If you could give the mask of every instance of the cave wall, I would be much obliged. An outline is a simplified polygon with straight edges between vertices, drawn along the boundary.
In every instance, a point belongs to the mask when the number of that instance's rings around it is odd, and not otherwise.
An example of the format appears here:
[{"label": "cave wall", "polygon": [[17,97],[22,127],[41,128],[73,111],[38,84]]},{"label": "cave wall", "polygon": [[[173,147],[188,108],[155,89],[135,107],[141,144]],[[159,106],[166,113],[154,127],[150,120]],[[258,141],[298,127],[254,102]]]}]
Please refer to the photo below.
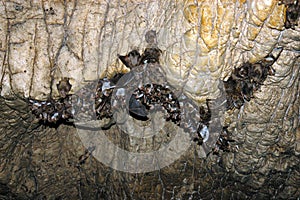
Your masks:
[{"label": "cave wall", "polygon": [[[299,67],[300,35],[299,25],[290,30],[284,27],[286,16],[286,7],[270,0],[258,1],[162,1],[114,1],[109,3],[100,1],[56,1],[2,1],[0,5],[0,39],[1,114],[0,135],[1,139],[0,194],[3,199],[106,199],[231,199],[248,199],[257,198],[294,199],[299,198],[300,172],[299,163],[300,143],[299,118]],[[223,123],[229,126],[233,138],[235,150],[231,152],[222,152],[218,155],[203,156],[201,147],[192,142],[190,148],[173,163],[156,171],[141,173],[128,173],[112,169],[93,157],[78,135],[78,129],[72,125],[49,126],[38,123],[28,107],[28,98],[43,100],[60,97],[55,85],[64,77],[69,77],[72,85],[71,94],[91,81],[118,72],[129,72],[117,58],[118,54],[124,55],[133,49],[144,50],[147,46],[144,37],[149,29],[157,32],[158,47],[162,50],[161,65],[170,84],[179,89],[183,90],[186,95],[197,103],[202,104],[206,98],[218,98],[220,80],[228,78],[234,69],[247,61],[254,63],[260,60],[270,53],[276,53],[277,48],[283,48],[279,58],[273,66],[277,73],[267,78],[260,90],[255,93],[253,98],[240,109],[233,109],[225,113]],[[135,149],[138,145],[150,151],[155,145],[136,144],[139,140],[133,139],[115,127],[105,133],[107,137],[124,149]],[[151,138],[150,143],[160,144],[167,137],[163,136]]]}]

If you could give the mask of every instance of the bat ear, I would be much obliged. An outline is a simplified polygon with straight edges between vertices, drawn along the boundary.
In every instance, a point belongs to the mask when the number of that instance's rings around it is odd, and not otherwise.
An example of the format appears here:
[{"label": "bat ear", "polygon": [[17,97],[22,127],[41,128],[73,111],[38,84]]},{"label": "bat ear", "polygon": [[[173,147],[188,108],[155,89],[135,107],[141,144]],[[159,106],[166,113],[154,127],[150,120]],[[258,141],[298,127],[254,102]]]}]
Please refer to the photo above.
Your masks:
[{"label": "bat ear", "polygon": [[140,57],[141,57],[138,51],[136,50],[132,50],[134,51],[129,52],[128,55],[124,56],[120,55],[118,55],[118,57],[122,62],[125,66],[131,69],[134,67],[138,66],[140,63]]},{"label": "bat ear", "polygon": [[132,67],[131,63],[130,62],[129,57],[127,56],[118,55],[118,57],[122,62],[125,66],[131,69]]},{"label": "bat ear", "polygon": [[129,114],[136,119],[145,121],[148,120],[148,116],[147,118],[148,113],[145,106],[140,102],[136,100],[134,96],[131,96],[130,100],[129,101]]}]

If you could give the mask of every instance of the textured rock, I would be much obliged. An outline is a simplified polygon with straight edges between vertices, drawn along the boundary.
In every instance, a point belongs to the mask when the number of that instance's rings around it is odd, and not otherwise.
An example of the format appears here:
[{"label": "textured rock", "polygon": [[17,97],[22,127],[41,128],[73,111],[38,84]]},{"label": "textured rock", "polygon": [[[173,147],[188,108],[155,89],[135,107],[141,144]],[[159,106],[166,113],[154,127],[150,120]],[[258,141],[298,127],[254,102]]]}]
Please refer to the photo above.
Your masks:
[{"label": "textured rock", "polygon": [[[22,94],[26,97],[45,99],[52,90],[54,97],[58,95],[55,85],[63,77],[71,77],[74,92],[81,87],[84,82],[94,80],[117,68],[122,68],[115,58],[118,53],[123,54],[133,48],[144,48],[145,42],[143,37],[147,30],[155,29],[158,33],[158,43],[164,54],[162,63],[170,83],[178,87],[183,87],[188,94],[196,100],[203,100],[206,96],[215,97],[219,94],[218,87],[218,78],[226,76],[235,67],[246,61],[254,62],[260,60],[270,52],[278,42],[283,29],[284,21],[284,5],[277,6],[276,1],[253,1],[249,2],[237,1],[223,1],[219,2],[203,1],[196,2],[188,1],[184,3],[164,2],[135,3],[111,2],[110,4],[90,2],[62,2],[55,2],[15,3],[5,3],[2,7],[2,49],[6,51],[2,65],[3,87],[1,94],[5,96],[14,91]],[[149,16],[148,13],[158,13],[163,10],[162,14]]]},{"label": "textured rock", "polygon": [[[0,5],[0,62],[1,91],[0,108],[0,142],[0,192],[1,198],[44,199],[83,199],[87,197],[98,199],[201,199],[235,199],[298,198],[300,194],[299,186],[300,174],[299,163],[300,147],[299,120],[300,28],[284,29],[286,6],[277,4],[276,0],[231,0],[211,1],[207,0],[191,1],[115,1],[107,3],[100,1],[56,1],[3,1]],[[88,82],[119,71],[128,71],[117,58],[117,54],[123,55],[136,48],[142,51],[147,46],[144,37],[148,30],[156,30],[158,47],[162,50],[161,63],[169,83],[199,103],[203,103],[206,98],[217,98],[221,93],[218,86],[229,77],[233,69],[248,61],[252,63],[259,61],[270,53],[277,54],[279,46],[283,48],[279,58],[273,66],[276,71],[275,76],[269,76],[259,91],[255,92],[254,98],[240,109],[230,110],[225,114],[224,123],[230,126],[235,141],[236,152],[223,153],[219,156],[211,155],[204,159],[199,155],[200,147],[192,145],[185,154],[169,166],[158,171],[140,174],[132,174],[113,170],[89,156],[80,164],[83,155],[87,155],[74,127],[65,125],[57,127],[40,126],[30,113],[25,98],[46,99],[51,96],[57,98],[59,94],[55,85],[64,77],[69,77],[73,93]],[[171,139],[162,135],[142,141],[130,137],[117,129],[111,129],[107,134],[112,141],[125,149],[144,151],[158,148]]]}]

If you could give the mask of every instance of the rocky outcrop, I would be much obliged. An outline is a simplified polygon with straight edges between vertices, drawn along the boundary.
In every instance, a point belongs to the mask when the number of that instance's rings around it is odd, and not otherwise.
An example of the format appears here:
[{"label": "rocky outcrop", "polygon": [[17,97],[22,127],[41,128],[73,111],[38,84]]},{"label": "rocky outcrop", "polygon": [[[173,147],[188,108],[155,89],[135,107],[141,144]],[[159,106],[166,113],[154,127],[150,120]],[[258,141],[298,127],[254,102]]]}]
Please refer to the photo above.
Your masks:
[{"label": "rocky outcrop", "polygon": [[[26,1],[2,2],[0,20],[1,96],[0,103],[1,114],[0,135],[1,139],[0,194],[2,198],[37,199],[84,199],[88,197],[96,199],[201,199],[229,199],[272,198],[283,199],[299,197],[300,172],[299,163],[300,143],[299,120],[299,81],[300,31],[298,25],[287,11],[290,5],[286,1],[264,0],[207,1],[203,0],[178,2],[168,1],[150,1],[136,2],[116,1],[107,3],[100,1],[75,1],[38,2]],[[163,51],[160,60],[161,66],[168,83],[200,106],[205,104],[206,99],[218,99],[222,94],[222,83],[229,79],[234,70],[247,62],[256,63],[271,54],[280,56],[273,65],[276,74],[267,77],[260,89],[254,92],[252,99],[239,108],[233,108],[225,112],[220,122],[232,132],[233,150],[215,155],[203,156],[203,148],[193,143],[175,162],[157,171],[135,174],[118,171],[106,166],[93,157],[94,149],[83,145],[78,127],[68,124],[46,126],[39,124],[30,111],[28,105],[28,98],[37,100],[58,99],[60,95],[56,85],[65,77],[69,79],[72,86],[70,93],[74,94],[87,83],[116,73],[130,71],[118,59],[118,54],[125,55],[133,49],[143,50],[151,44],[145,40],[145,34],[150,30],[155,30],[157,34],[157,46]],[[157,149],[175,137],[172,133],[181,130],[167,123],[163,133],[146,140],[133,138],[116,128],[110,129],[104,134],[113,142],[124,149],[139,152]],[[287,19],[292,21],[287,26]]]}]

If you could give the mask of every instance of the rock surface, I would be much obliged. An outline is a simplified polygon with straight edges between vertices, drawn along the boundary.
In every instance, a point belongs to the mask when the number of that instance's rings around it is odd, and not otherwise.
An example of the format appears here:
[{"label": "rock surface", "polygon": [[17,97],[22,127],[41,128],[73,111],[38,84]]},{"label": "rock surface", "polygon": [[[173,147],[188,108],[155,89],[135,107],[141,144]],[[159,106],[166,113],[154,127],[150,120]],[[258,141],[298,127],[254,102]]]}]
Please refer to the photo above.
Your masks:
[{"label": "rock surface", "polygon": [[[1,91],[0,158],[0,195],[5,199],[87,199],[181,199],[248,199],[256,198],[295,199],[300,197],[300,170],[299,159],[300,153],[299,109],[300,33],[299,26],[294,29],[284,29],[286,7],[273,0],[233,0],[211,1],[205,0],[191,1],[114,1],[109,3],[102,1],[3,1],[0,5],[0,63]],[[150,30],[155,30],[157,34],[157,45],[162,50],[161,63],[168,81],[172,86],[183,90],[185,94],[199,104],[203,103],[207,98],[216,98],[221,94],[218,86],[229,77],[234,68],[247,61],[253,63],[259,61],[271,52],[276,54],[278,48],[284,48],[273,67],[276,71],[276,75],[268,77],[261,89],[254,94],[254,98],[240,109],[229,110],[225,115],[224,123],[230,126],[237,150],[233,152],[223,152],[220,156],[210,155],[206,158],[201,158],[199,146],[193,145],[174,163],[157,171],[139,174],[132,174],[114,170],[99,162],[87,152],[78,135],[75,127],[66,125],[55,127],[42,126],[37,123],[29,110],[26,98],[45,100],[50,97],[58,98],[59,94],[55,85],[64,77],[70,78],[73,93],[90,81],[122,71],[128,71],[117,58],[118,54],[124,55],[133,49],[144,50],[147,46],[144,35]],[[145,142],[131,138],[117,129],[111,129],[106,134],[112,141],[125,149],[145,151],[155,148],[169,139],[164,135]]]}]

